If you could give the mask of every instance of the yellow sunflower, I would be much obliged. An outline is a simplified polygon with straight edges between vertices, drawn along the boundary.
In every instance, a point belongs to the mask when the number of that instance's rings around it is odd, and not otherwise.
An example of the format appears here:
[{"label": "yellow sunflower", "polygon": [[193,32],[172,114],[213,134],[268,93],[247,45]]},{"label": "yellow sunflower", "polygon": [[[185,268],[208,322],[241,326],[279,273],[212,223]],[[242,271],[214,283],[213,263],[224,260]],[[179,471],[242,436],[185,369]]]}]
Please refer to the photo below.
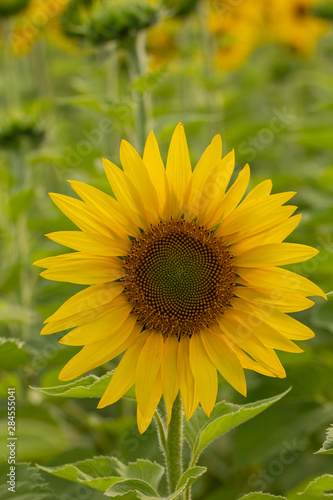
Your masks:
[{"label": "yellow sunflower", "polygon": [[292,215],[297,207],[284,204],[296,193],[271,194],[272,183],[269,179],[256,186],[244,197],[250,178],[249,165],[244,167],[231,187],[227,189],[234,167],[234,151],[222,158],[221,136],[216,135],[201,157],[193,172],[183,126],[179,123],[172,136],[165,169],[153,131],[148,137],[142,159],[129,142],[123,141],[120,150],[122,169],[105,159],[103,165],[115,197],[82,182],[69,181],[81,200],[58,194],[51,194],[51,198],[64,214],[72,220],[81,231],[63,231],[47,234],[49,238],[77,251],[36,261],[36,265],[47,268],[40,274],[47,279],[89,285],[66,302],[48,319],[42,335],[74,328],[59,341],[64,344],[84,347],[64,367],[59,376],[60,380],[70,380],[109,361],[125,352],[98,406],[102,408],[115,402],[135,384],[138,424],[141,433],[146,430],[163,394],[169,422],[175,398],[180,390],[187,420],[191,417],[199,403],[208,416],[214,407],[218,385],[217,371],[241,394],[246,395],[245,368],[273,377],[285,377],[285,371],[274,351],[302,352],[292,340],[304,340],[314,336],[313,331],[285,313],[304,310],[314,304],[307,296],[326,296],[317,286],[305,278],[277,266],[306,260],[318,253],[316,249],[304,245],[282,242],[300,222],[301,215]]}]

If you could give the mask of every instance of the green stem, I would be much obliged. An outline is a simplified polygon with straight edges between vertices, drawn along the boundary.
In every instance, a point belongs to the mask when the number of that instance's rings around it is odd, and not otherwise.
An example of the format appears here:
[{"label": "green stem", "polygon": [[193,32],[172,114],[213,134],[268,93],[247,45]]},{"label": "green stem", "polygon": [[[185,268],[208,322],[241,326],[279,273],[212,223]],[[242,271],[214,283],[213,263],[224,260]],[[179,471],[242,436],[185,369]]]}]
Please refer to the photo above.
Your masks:
[{"label": "green stem", "polygon": [[158,410],[156,410],[154,415],[155,421],[157,428],[159,439],[160,444],[162,448],[165,458],[167,454],[166,431],[165,426],[160,415]]},{"label": "green stem", "polygon": [[166,445],[167,451],[166,457],[168,480],[169,488],[169,492],[172,493],[176,490],[180,478],[182,474],[182,458],[183,436],[183,411],[181,397],[179,392],[174,403],[173,407],[171,420],[169,426]]}]

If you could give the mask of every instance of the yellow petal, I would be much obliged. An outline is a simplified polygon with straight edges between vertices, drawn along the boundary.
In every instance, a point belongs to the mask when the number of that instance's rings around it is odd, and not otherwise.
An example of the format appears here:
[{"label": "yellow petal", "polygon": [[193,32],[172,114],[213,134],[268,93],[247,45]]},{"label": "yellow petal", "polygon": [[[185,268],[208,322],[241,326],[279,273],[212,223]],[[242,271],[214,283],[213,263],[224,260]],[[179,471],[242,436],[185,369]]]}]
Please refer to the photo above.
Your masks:
[{"label": "yellow petal", "polygon": [[208,356],[201,337],[200,333],[192,335],[189,345],[189,359],[192,372],[196,385],[199,400],[204,411],[209,418],[209,416],[215,404],[218,387],[217,378],[217,374],[215,366],[211,361],[210,357]]},{"label": "yellow petal", "polygon": [[[195,167],[187,190],[185,215],[188,219],[192,219],[197,216],[201,209],[200,206],[200,201],[204,192],[207,179],[211,179],[211,184],[213,180],[211,176],[217,163],[221,161],[222,151],[222,141],[220,135],[216,135],[213,139],[211,143],[206,149]],[[214,180],[217,175],[214,175]]]},{"label": "yellow petal", "polygon": [[245,231],[254,225],[258,224],[270,214],[274,213],[279,207],[291,198],[295,193],[291,192],[289,193],[281,193],[265,197],[242,203],[231,213],[224,220],[221,225],[219,234],[223,235],[230,234],[241,231]]},{"label": "yellow petal", "polygon": [[[239,321],[235,315],[231,316],[228,314],[224,314],[220,321],[218,322],[221,329],[231,341],[246,352],[256,361],[265,367],[266,367],[278,377],[282,378],[286,376],[285,371],[281,363],[273,349],[266,346],[255,336],[252,330]],[[213,331],[217,331],[216,326]]]},{"label": "yellow petal", "polygon": [[234,183],[227,192],[224,198],[223,198],[209,222],[209,226],[213,226],[222,221],[226,218],[232,213],[240,202],[243,197],[248,185],[250,177],[250,170],[249,165],[246,165],[241,171],[238,176]]},{"label": "yellow petal", "polygon": [[301,219],[301,214],[298,214],[275,226],[268,230],[259,233],[244,239],[234,244],[230,250],[233,255],[239,255],[251,249],[265,244],[276,243],[281,243],[298,225]]},{"label": "yellow petal", "polygon": [[247,195],[242,203],[246,203],[255,199],[261,198],[261,197],[270,195],[272,187],[272,181],[269,179],[263,181],[253,188]]},{"label": "yellow petal", "polygon": [[166,168],[166,172],[170,187],[171,192],[173,216],[178,217],[182,214],[184,207],[184,200],[192,172],[190,158],[183,125],[179,122],[172,136],[168,153]]},{"label": "yellow petal", "polygon": [[226,235],[222,235],[222,228],[220,231],[220,227],[217,228],[216,233],[217,236],[223,236],[225,242],[229,245],[242,241],[249,237],[253,236],[266,231],[272,230],[282,223],[289,219],[290,216],[296,211],[298,207],[289,205],[280,207],[276,212],[271,213],[248,229],[244,231],[241,231],[234,233]]},{"label": "yellow petal", "polygon": [[76,315],[80,318],[82,313],[86,313],[91,314],[91,309],[99,308],[109,303],[123,291],[124,287],[121,283],[115,282],[97,285],[93,285],[79,292],[70,298],[60,306],[58,310],[44,322],[52,322],[69,318],[69,316],[71,321]]},{"label": "yellow petal", "polygon": [[171,335],[165,339],[163,350],[163,356],[161,362],[161,377],[163,396],[167,412],[167,426],[170,422],[172,411],[172,407],[179,390],[179,382],[177,372],[177,360],[179,343],[175,335]]},{"label": "yellow petal", "polygon": [[130,241],[126,236],[122,238],[118,236],[117,240],[115,233],[113,238],[108,237],[101,234],[90,234],[78,231],[60,231],[51,233],[45,235],[51,240],[75,250],[97,255],[106,256],[124,256],[128,254],[130,247]]},{"label": "yellow petal", "polygon": [[126,216],[132,220],[134,224],[144,229],[148,229],[149,225],[146,220],[145,216],[144,203],[139,194],[136,187],[121,169],[107,159],[103,159],[103,165],[108,179],[114,193]]},{"label": "yellow petal", "polygon": [[115,299],[108,308],[104,308],[104,314],[88,323],[79,326],[64,336],[59,342],[67,345],[78,346],[96,342],[106,338],[110,338],[110,341],[113,340],[115,332],[117,332],[120,327],[124,328],[125,327],[124,323],[126,322],[126,328],[128,325],[133,327],[136,321],[136,317],[133,315],[129,316],[133,306],[126,302],[123,296],[120,296]]},{"label": "yellow petal", "polygon": [[104,407],[112,404],[117,401],[134,385],[137,362],[142,348],[147,338],[148,334],[144,332],[142,332],[134,343],[127,349],[113,375],[98,405],[98,408],[104,408]]},{"label": "yellow petal", "polygon": [[165,167],[163,163],[157,141],[153,132],[150,132],[147,139],[143,156],[143,160],[147,168],[151,180],[157,192],[159,203],[159,211],[162,218],[168,218],[172,215],[170,201],[170,192]]},{"label": "yellow petal", "polygon": [[279,329],[274,328],[264,321],[262,317],[254,314],[256,313],[250,314],[246,313],[233,307],[233,312],[236,317],[237,315],[237,321],[241,322],[244,326],[254,333],[255,336],[266,346],[279,350],[298,353],[303,352],[300,348],[285,336],[279,332]]},{"label": "yellow petal", "polygon": [[309,296],[319,296],[327,298],[324,292],[315,284],[306,278],[288,270],[276,267],[260,268],[248,268],[242,267],[237,270],[238,274],[252,287],[279,291],[283,291],[300,295]]},{"label": "yellow petal", "polygon": [[150,424],[153,417],[162,394],[162,388],[160,371],[159,371],[156,378],[150,394],[150,397],[146,413],[141,412],[139,405],[137,405],[137,416],[138,428],[141,435],[147,429]]},{"label": "yellow petal", "polygon": [[222,205],[222,201],[225,195],[225,192],[234,169],[235,161],[235,154],[233,150],[229,153],[217,163],[206,180],[205,184],[200,192],[194,193],[195,197],[192,202],[192,211],[198,218],[198,222],[207,226],[208,227],[215,225],[215,221],[219,221],[225,207]]},{"label": "yellow petal", "polygon": [[129,217],[127,217],[116,199],[90,185],[77,181],[69,181],[71,186],[84,202],[98,214],[104,222],[108,224],[116,233],[121,235],[128,234],[135,237],[139,234],[138,228]]},{"label": "yellow petal", "polygon": [[152,183],[145,165],[140,156],[130,143],[124,140],[121,142],[120,153],[120,159],[125,173],[132,182],[140,194],[141,199],[144,200],[145,208],[149,222],[154,223],[158,221],[159,217],[159,207],[158,200],[155,188]]},{"label": "yellow petal", "polygon": [[293,318],[271,306],[269,307],[263,304],[254,304],[241,299],[233,298],[233,306],[237,309],[241,310],[245,312],[254,313],[259,317],[289,338],[293,340],[304,340],[315,337],[313,331],[305,325],[299,322]]},{"label": "yellow petal", "polygon": [[267,369],[267,366],[265,367],[260,364],[256,361],[255,361],[247,355],[244,351],[234,344],[232,346],[234,350],[236,355],[240,362],[242,367],[245,369],[249,369],[258,373],[265,375],[265,376],[276,377],[276,375],[272,372]]},{"label": "yellow petal", "polygon": [[306,245],[291,243],[275,243],[273,244],[267,244],[248,251],[241,255],[235,257],[233,262],[235,266],[246,267],[268,267],[284,265],[292,263],[301,262],[309,259],[320,252],[316,249]]},{"label": "yellow petal", "polygon": [[208,355],[211,361],[225,380],[231,384],[237,391],[246,396],[246,382],[242,366],[232,346],[232,344],[226,336],[222,334],[218,335],[213,332],[214,331],[205,329],[201,333],[202,340]]},{"label": "yellow petal", "polygon": [[[314,302],[302,296],[291,293],[281,292],[277,290],[255,289],[245,286],[237,286],[234,291],[235,295],[251,303],[258,304],[256,303],[263,304],[272,305],[279,310],[283,312],[295,312],[304,310],[312,306]],[[240,278],[237,282],[241,282]]]},{"label": "yellow petal", "polygon": [[159,332],[151,331],[140,353],[136,370],[136,383],[135,388],[138,405],[143,415],[145,415],[148,409],[151,393],[158,373],[160,369],[163,351],[163,335]]},{"label": "yellow petal", "polygon": [[115,257],[104,257],[81,253],[72,253],[44,259],[33,263],[41,267],[50,267],[48,269],[39,274],[49,280],[62,281],[84,285],[105,283],[119,279],[125,275],[122,261]]},{"label": "yellow petal", "polygon": [[83,231],[91,233],[100,233],[106,236],[112,236],[110,229],[106,223],[100,218],[82,201],[61,194],[49,193],[52,200],[63,213],[78,227]]},{"label": "yellow petal", "polygon": [[116,357],[124,351],[137,339],[142,327],[142,326],[136,323],[133,330],[123,328],[122,335],[117,338],[118,343],[106,339],[84,346],[63,368],[59,375],[59,380],[66,381],[77,377],[111,360]]},{"label": "yellow petal", "polygon": [[189,339],[185,336],[181,337],[178,350],[177,365],[177,370],[180,387],[180,390],[185,412],[185,416],[187,420],[192,416],[195,411],[197,407],[199,402],[196,385],[194,379],[191,369],[190,365],[189,356]]}]

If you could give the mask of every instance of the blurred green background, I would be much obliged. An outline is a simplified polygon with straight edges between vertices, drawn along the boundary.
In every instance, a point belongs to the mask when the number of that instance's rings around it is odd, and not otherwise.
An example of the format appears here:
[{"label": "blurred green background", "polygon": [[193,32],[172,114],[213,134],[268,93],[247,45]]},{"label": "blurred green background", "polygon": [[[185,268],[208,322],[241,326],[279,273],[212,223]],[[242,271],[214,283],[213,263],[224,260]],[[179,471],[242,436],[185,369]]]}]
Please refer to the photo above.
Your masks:
[{"label": "blurred green background", "polygon": [[[297,190],[294,200],[304,218],[289,240],[317,247],[321,253],[310,261],[288,267],[316,282],[327,293],[333,289],[333,66],[332,3],[309,0],[204,0],[198,1],[92,0],[0,0],[0,193],[1,232],[0,283],[0,433],[2,437],[0,474],[6,477],[8,448],[4,445],[7,434],[7,387],[15,387],[17,400],[17,459],[33,467],[22,466],[19,479],[22,492],[29,486],[36,499],[103,499],[103,493],[48,475],[32,465],[58,465],[99,455],[113,455],[126,462],[140,457],[161,460],[154,424],[140,437],[136,425],[136,407],[125,399],[103,410],[96,410],[98,400],[48,397],[28,387],[59,385],[58,374],[77,349],[58,345],[61,334],[39,337],[43,321],[81,287],[41,279],[32,264],[36,259],[67,251],[44,237],[45,233],[74,228],[51,202],[48,191],[73,195],[66,179],[77,179],[111,193],[100,162],[103,155],[119,165],[119,144],[124,137],[142,153],[145,137],[153,128],[165,159],[171,134],[178,121],[184,122],[193,165],[216,133],[222,134],[224,153],[236,148],[236,175],[247,161],[251,167],[251,186],[267,178],[273,179],[273,192]],[[332,471],[331,456],[315,455],[325,437],[325,430],[333,421],[333,316],[332,295],[325,304],[321,298],[311,310],[294,315],[313,329],[317,337],[304,343],[302,355],[280,353],[287,372],[287,379],[272,379],[247,372],[248,395],[247,401],[220,379],[218,400],[243,403],[272,396],[292,386],[292,390],[285,398],[259,416],[218,440],[205,451],[200,460],[210,471],[194,486],[193,500],[235,499],[246,492],[260,490],[284,495],[309,478]],[[113,362],[93,372],[100,376],[117,364]],[[1,498],[6,499],[9,492],[4,487]]]}]

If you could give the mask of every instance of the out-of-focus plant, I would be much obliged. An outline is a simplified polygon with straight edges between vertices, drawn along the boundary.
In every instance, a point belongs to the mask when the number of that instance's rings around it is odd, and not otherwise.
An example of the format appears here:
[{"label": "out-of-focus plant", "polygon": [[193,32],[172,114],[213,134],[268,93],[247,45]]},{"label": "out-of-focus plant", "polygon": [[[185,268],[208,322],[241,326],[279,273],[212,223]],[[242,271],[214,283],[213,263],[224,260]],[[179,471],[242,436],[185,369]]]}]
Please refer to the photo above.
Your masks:
[{"label": "out-of-focus plant", "polygon": [[0,18],[3,17],[9,17],[15,15],[28,6],[29,2],[29,0],[2,0],[0,3]]},{"label": "out-of-focus plant", "polygon": [[92,2],[86,2],[73,4],[64,17],[64,29],[67,34],[89,42],[95,45],[106,43],[113,40],[121,40],[130,36],[135,36],[138,32],[155,24],[158,17],[158,11],[154,1],[140,0],[125,0],[113,1],[99,0]]}]

